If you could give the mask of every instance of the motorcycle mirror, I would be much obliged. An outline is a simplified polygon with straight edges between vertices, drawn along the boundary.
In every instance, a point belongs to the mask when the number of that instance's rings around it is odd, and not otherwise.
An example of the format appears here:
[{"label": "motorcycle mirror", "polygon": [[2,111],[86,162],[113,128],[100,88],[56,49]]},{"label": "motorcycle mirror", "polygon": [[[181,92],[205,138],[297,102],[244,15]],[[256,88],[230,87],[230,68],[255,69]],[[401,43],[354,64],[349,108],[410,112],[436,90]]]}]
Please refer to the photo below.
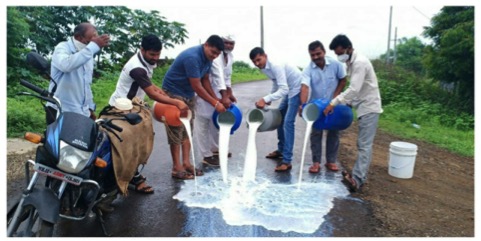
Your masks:
[{"label": "motorcycle mirror", "polygon": [[37,53],[37,52],[32,51],[28,53],[26,57],[27,59],[27,63],[31,66],[43,73],[49,73],[50,65],[50,64],[44,57]]},{"label": "motorcycle mirror", "polygon": [[142,117],[139,114],[135,113],[129,113],[125,115],[125,119],[132,125],[135,125],[141,122],[142,121]]}]

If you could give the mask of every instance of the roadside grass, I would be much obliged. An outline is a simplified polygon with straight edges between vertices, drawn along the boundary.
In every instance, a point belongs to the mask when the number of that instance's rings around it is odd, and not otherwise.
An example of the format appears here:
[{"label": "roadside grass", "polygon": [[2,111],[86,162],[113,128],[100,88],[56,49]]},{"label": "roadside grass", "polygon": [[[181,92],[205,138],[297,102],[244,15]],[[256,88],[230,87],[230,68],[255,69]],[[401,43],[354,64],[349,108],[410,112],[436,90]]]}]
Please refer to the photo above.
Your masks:
[{"label": "roadside grass", "polygon": [[[474,129],[468,130],[461,130],[441,124],[440,121],[446,117],[433,114],[428,108],[413,110],[401,104],[397,103],[383,106],[384,112],[380,117],[379,128],[400,137],[422,140],[436,145],[464,156],[474,156]],[[22,137],[26,131],[43,133],[45,126],[45,114],[40,101],[34,98],[23,96],[7,97],[7,137]],[[98,115],[103,108],[108,105],[109,98],[115,89],[119,74],[120,73],[102,73],[102,77],[94,81],[92,89],[97,107],[96,114]],[[257,69],[240,68],[240,70],[234,69],[233,80],[233,84],[267,79],[268,78]],[[169,66],[163,66],[156,69],[153,77],[153,81],[156,85],[161,86],[163,77]],[[146,99],[147,102],[152,105],[153,101]],[[419,125],[420,128],[413,127],[413,124]]]},{"label": "roadside grass", "polygon": [[[415,123],[409,120],[405,120],[402,116],[404,110],[400,110],[395,107],[389,105],[383,107],[384,111],[381,115],[379,123],[379,128],[400,137],[420,140],[428,142],[449,150],[452,152],[465,156],[474,157],[474,130],[460,130],[442,125],[439,122],[440,116],[431,116],[427,118],[418,119]],[[418,113],[419,115],[423,115],[422,113]]]}]

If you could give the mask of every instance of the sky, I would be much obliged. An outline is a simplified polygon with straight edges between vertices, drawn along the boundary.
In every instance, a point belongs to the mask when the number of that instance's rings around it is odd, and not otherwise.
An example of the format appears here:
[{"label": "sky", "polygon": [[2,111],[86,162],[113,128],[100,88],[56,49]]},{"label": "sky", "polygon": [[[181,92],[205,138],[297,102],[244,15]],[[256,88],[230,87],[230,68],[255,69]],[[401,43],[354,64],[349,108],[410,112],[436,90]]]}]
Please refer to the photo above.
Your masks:
[{"label": "sky", "polygon": [[[342,33],[347,35],[351,40],[355,48],[372,59],[376,58],[387,51],[390,9],[390,5],[365,4],[360,6],[348,5],[342,7],[334,5],[296,4],[276,5],[268,4],[263,7],[264,35],[264,49],[272,61],[288,63],[302,68],[310,61],[307,49],[308,44],[317,39],[324,44],[328,55],[333,56],[333,52],[329,50],[329,43],[338,34]],[[156,10],[170,22],[175,21],[185,24],[189,38],[181,45],[176,45],[172,48],[163,50],[162,57],[174,58],[186,48],[202,43],[212,34],[222,35],[231,34],[236,37],[236,46],[233,52],[236,60],[241,60],[250,64],[249,52],[253,48],[261,45],[260,3],[237,6],[233,5],[223,6],[206,5],[198,6],[186,5],[178,6],[138,5],[126,5],[130,8],[147,11]],[[395,28],[397,28],[397,39],[404,37],[418,37],[425,43],[430,43],[429,39],[422,38],[423,26],[430,26],[430,18],[439,12],[443,5],[393,5],[392,12],[391,36],[390,47],[394,49]]]}]

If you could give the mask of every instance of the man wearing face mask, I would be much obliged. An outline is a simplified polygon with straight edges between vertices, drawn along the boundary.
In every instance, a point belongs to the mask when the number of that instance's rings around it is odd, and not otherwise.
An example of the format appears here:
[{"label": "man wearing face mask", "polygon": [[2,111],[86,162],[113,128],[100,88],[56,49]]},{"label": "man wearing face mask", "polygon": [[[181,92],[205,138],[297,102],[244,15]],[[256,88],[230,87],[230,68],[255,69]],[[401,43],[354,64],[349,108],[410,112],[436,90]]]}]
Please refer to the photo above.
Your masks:
[{"label": "man wearing face mask", "polygon": [[[302,112],[302,104],[306,103],[309,95],[309,91],[311,91],[310,99],[326,99],[330,100],[339,95],[346,85],[346,72],[342,63],[328,56],[325,56],[325,49],[323,45],[320,41],[314,41],[308,45],[308,51],[312,61],[308,66],[304,68],[303,73],[305,77],[301,85],[301,92],[300,96],[301,104],[299,107],[300,116]],[[335,130],[329,130],[326,139],[326,153],[322,153],[322,136],[323,130],[318,130],[314,128],[310,135],[311,149],[313,165],[309,169],[309,173],[319,173],[320,167],[321,156],[326,154],[326,168],[332,171],[338,171],[339,169],[336,164],[339,145],[339,131]]]},{"label": "man wearing face mask", "polygon": [[[109,36],[105,34],[98,36],[95,26],[87,22],[83,22],[76,26],[74,30],[74,35],[66,41],[60,43],[56,46],[52,56],[51,69],[51,76],[55,83],[51,81],[49,87],[49,92],[54,92],[54,96],[58,98],[61,102],[63,111],[75,112],[94,119],[96,118],[95,113],[96,106],[93,100],[91,88],[94,66],[94,55],[99,52],[102,47],[108,46],[110,40]],[[57,110],[55,105],[48,103],[47,106],[46,116],[47,124],[54,122]]]},{"label": "man wearing face mask", "polygon": [[[213,125],[212,116],[215,110],[208,102],[198,96],[196,97],[196,121],[195,125],[197,126],[195,135],[196,139],[196,143],[203,157],[203,164],[210,166],[219,166],[219,154],[218,150],[219,140],[219,130]],[[232,102],[236,102],[236,99],[233,94],[231,86],[231,81],[233,58],[232,50],[234,49],[235,41],[233,35],[226,35],[222,37],[224,44],[224,49],[220,55],[213,61],[209,76],[213,90],[217,98],[221,99],[222,103],[227,102],[223,99],[227,98]],[[230,157],[232,153],[228,153],[228,157]]]},{"label": "man wearing face mask", "polygon": [[381,98],[379,90],[377,78],[372,65],[368,58],[355,51],[349,38],[344,35],[337,35],[330,44],[329,48],[334,51],[340,61],[346,63],[347,67],[347,72],[350,79],[350,85],[346,90],[333,99],[324,111],[325,116],[332,113],[334,106],[340,103],[351,103],[353,107],[357,110],[358,126],[358,138],[357,142],[358,152],[358,156],[353,168],[351,174],[343,170],[343,182],[347,185],[351,192],[355,192],[366,182],[368,171],[372,158],[372,147],[377,128],[379,117],[383,110],[381,106]]}]

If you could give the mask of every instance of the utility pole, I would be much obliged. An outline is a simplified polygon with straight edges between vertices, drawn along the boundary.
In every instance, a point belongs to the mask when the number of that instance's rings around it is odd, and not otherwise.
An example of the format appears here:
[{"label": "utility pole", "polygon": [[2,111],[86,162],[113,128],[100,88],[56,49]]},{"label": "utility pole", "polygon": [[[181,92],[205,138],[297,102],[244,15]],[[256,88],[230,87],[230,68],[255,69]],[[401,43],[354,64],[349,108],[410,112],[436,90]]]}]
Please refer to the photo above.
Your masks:
[{"label": "utility pole", "polygon": [[390,54],[390,46],[391,38],[390,40],[391,34],[391,30],[392,14],[392,6],[390,6],[389,24],[388,31],[388,41],[387,45],[386,60],[386,64],[390,63],[389,62]]},{"label": "utility pole", "polygon": [[261,39],[261,48],[265,49],[264,48],[264,31],[263,14],[263,6],[260,6],[260,23]]},{"label": "utility pole", "polygon": [[393,64],[395,64],[397,57],[397,27],[395,27],[394,43],[394,49]]}]

